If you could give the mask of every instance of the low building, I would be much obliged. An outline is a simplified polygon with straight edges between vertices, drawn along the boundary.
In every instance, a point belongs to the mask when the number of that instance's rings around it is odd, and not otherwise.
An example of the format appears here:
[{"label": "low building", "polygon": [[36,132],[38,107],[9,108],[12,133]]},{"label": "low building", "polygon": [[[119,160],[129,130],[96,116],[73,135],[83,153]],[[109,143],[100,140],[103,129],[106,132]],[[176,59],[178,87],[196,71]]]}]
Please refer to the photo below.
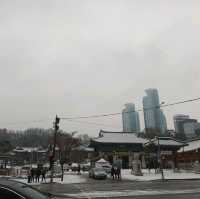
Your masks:
[{"label": "low building", "polygon": [[179,161],[182,168],[188,169],[192,169],[193,165],[196,161],[200,162],[200,138],[193,140],[187,142],[188,145],[184,147],[181,148],[178,152],[178,161]]},{"label": "low building", "polygon": [[85,145],[80,145],[80,146],[73,148],[70,155],[70,159],[69,162],[75,162],[79,163],[83,162],[88,159],[91,159],[94,152],[94,148],[91,148]]},{"label": "low building", "polygon": [[130,168],[133,160],[136,159],[140,158],[142,163],[144,167],[145,166],[145,162],[142,155],[144,151],[143,145],[147,142],[147,140],[142,138],[138,138],[136,135],[131,132],[110,132],[101,130],[99,134],[99,137],[96,138],[91,140],[90,147],[94,148],[95,155],[94,159],[96,160],[102,158],[103,158],[107,160],[112,164],[116,159],[120,158],[122,161],[122,168]]},{"label": "low building", "polygon": [[179,162],[177,152],[179,150],[187,145],[186,143],[179,141],[171,137],[157,137],[145,143],[145,147],[147,148],[147,153],[148,153],[157,159],[158,163],[160,162],[162,164],[163,168],[179,168]]},{"label": "low building", "polygon": [[15,147],[17,148],[13,150],[13,158],[14,164],[19,165],[27,164],[38,163],[46,163],[48,160],[48,151],[47,149],[43,149],[39,147]]}]

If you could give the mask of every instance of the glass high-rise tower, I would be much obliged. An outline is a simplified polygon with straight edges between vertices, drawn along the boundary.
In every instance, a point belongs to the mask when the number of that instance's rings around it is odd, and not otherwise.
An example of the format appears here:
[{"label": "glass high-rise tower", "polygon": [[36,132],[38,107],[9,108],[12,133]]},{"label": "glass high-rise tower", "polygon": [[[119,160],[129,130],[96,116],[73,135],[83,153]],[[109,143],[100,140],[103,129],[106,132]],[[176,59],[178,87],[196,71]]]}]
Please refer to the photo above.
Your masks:
[{"label": "glass high-rise tower", "polygon": [[138,112],[135,111],[135,105],[132,103],[128,103],[124,105],[126,106],[125,107],[122,112],[123,129],[124,132],[128,132],[139,133],[140,131],[140,125],[139,116]]},{"label": "glass high-rise tower", "polygon": [[163,112],[160,108],[160,103],[159,99],[158,90],[156,89],[147,89],[146,92],[146,96],[143,97],[143,103],[144,115],[145,129],[154,129],[159,130],[161,134],[163,134],[165,133],[167,129],[167,125],[165,116]]}]

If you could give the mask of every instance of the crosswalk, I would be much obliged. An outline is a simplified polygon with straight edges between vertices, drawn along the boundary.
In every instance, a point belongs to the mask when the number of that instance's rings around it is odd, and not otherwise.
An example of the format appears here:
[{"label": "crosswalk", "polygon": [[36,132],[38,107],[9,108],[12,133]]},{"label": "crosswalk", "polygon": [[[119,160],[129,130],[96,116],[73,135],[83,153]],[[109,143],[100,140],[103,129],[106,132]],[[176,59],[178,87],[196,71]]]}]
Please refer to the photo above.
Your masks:
[{"label": "crosswalk", "polygon": [[88,199],[95,198],[112,198],[117,197],[136,196],[161,195],[166,195],[185,194],[199,193],[199,197],[200,195],[200,189],[189,189],[187,190],[132,190],[114,191],[99,191],[89,192],[81,191],[80,193],[68,194],[64,194],[63,196],[71,197],[76,198],[84,198]]}]

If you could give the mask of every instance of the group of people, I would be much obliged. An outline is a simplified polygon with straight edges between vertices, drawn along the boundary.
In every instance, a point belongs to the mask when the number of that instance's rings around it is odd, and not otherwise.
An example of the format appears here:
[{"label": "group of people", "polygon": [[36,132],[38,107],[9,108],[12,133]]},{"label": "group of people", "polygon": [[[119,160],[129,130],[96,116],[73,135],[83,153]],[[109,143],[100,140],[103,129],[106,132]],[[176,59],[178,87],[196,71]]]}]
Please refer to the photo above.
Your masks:
[{"label": "group of people", "polygon": [[40,182],[40,177],[43,177],[41,178],[42,182],[44,182],[42,181],[46,182],[46,169],[44,168],[31,168],[28,172],[28,183],[36,182]]},{"label": "group of people", "polygon": [[121,179],[121,168],[119,167],[112,166],[111,171],[111,175],[112,179]]}]

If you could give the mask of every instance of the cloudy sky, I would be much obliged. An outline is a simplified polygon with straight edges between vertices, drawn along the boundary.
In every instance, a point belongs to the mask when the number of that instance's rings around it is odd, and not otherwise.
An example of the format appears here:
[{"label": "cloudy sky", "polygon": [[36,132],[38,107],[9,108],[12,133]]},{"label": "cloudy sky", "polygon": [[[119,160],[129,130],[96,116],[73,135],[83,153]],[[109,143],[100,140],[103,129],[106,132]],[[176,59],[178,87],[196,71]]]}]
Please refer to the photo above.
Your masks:
[{"label": "cloudy sky", "polygon": [[[125,103],[130,102],[135,103],[137,108],[142,108],[142,99],[146,88],[158,88],[161,100],[170,103],[185,99],[200,97],[200,0],[164,0],[77,0],[0,0],[0,106],[0,122],[1,128],[6,127],[10,129],[22,129],[30,127],[39,127],[50,128],[56,113],[61,117],[81,116],[117,112],[121,111]],[[84,123],[61,121],[61,128],[69,132],[77,130],[81,133],[87,133],[94,136],[98,133],[99,129],[112,130],[121,130],[121,115],[116,117],[80,120]],[[179,113],[188,114],[195,118],[200,119],[199,102],[195,102],[164,109],[166,115],[169,128],[173,128],[173,115]],[[141,124],[143,128],[143,116],[140,112]],[[91,122],[103,125],[91,125]]]}]

